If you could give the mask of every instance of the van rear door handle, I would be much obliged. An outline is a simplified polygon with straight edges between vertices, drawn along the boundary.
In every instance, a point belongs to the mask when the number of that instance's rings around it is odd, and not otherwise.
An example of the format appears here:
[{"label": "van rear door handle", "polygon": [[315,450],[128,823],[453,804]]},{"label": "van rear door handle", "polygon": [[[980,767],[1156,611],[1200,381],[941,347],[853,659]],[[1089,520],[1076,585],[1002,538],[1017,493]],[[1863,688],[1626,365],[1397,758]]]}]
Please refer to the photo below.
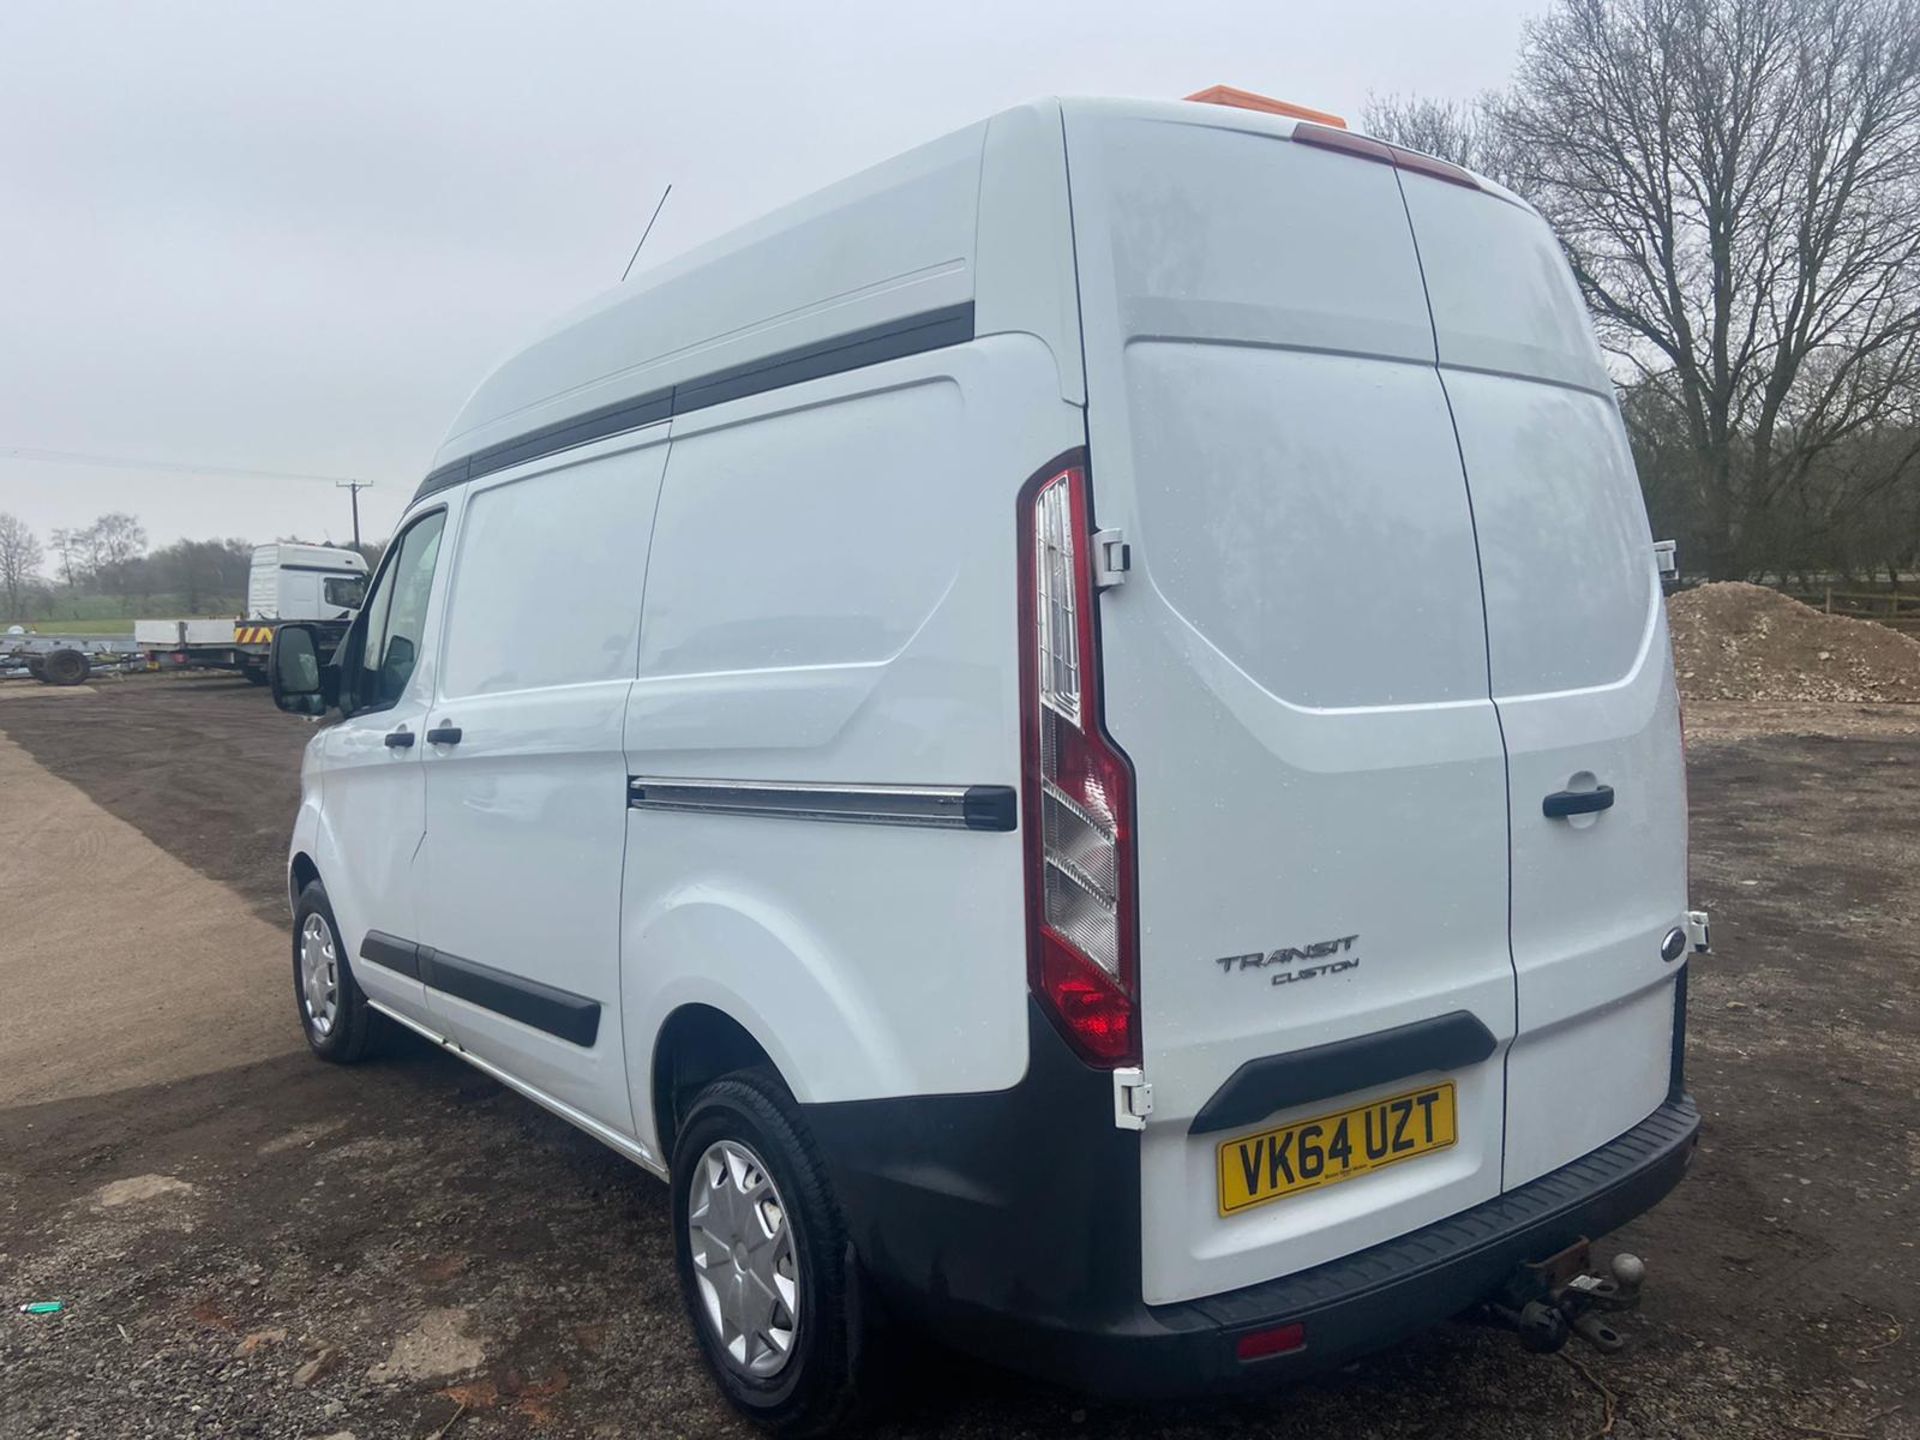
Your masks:
[{"label": "van rear door handle", "polygon": [[1612,787],[1602,784],[1589,791],[1562,790],[1546,796],[1542,805],[1543,814],[1548,818],[1561,818],[1604,811],[1614,805],[1615,793]]},{"label": "van rear door handle", "polygon": [[384,738],[384,744],[391,749],[399,749],[410,748],[415,742],[415,734],[403,728],[388,733]]},{"label": "van rear door handle", "polygon": [[431,745],[458,745],[462,738],[462,730],[456,726],[443,724],[426,731],[426,739]]}]

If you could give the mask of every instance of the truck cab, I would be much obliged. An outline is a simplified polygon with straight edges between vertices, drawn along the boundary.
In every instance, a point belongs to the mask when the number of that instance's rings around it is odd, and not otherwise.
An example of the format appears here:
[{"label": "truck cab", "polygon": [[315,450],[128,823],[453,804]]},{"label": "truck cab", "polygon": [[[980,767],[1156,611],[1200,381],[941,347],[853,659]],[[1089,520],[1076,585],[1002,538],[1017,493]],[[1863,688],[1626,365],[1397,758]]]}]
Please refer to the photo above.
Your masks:
[{"label": "truck cab", "polygon": [[359,553],[350,549],[287,543],[257,545],[253,552],[247,600],[247,617],[258,620],[350,620],[358,609],[367,587],[368,565]]}]

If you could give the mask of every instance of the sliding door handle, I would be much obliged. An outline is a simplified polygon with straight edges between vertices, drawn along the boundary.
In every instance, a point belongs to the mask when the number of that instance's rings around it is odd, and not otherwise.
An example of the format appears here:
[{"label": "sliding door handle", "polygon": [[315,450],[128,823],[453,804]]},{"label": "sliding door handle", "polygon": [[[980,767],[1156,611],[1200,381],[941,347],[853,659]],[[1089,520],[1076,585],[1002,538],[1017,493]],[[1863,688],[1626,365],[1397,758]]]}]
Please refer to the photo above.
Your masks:
[{"label": "sliding door handle", "polygon": [[463,731],[457,726],[443,724],[426,730],[426,739],[430,744],[451,746],[460,744]]}]

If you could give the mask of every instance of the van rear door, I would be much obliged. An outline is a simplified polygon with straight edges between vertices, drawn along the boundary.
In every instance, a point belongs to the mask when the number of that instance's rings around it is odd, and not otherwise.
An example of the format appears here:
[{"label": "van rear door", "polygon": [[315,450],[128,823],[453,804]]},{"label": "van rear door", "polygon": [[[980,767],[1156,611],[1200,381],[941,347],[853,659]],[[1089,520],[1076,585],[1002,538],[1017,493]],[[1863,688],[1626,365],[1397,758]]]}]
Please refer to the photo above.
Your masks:
[{"label": "van rear door", "polygon": [[[1662,938],[1685,922],[1685,794],[1679,718],[1668,636],[1647,519],[1621,420],[1576,284],[1548,227],[1529,210],[1484,192],[1405,171],[1400,174],[1430,295],[1441,372],[1457,429],[1480,539],[1492,686],[1510,760],[1513,948],[1518,977],[1518,1035],[1509,1057],[1505,1184],[1512,1188],[1588,1152],[1639,1122],[1664,1099],[1669,1083],[1676,966],[1661,959]],[[1549,797],[1573,795],[1582,806],[1603,786],[1611,789],[1610,807],[1558,818],[1548,815]]]},{"label": "van rear door", "polygon": [[[1500,1052],[1514,1028],[1514,977],[1507,944],[1507,793],[1499,725],[1492,705],[1474,533],[1411,233],[1393,169],[1287,141],[1288,122],[1198,106],[1142,107],[1071,102],[1065,112],[1086,353],[1093,523],[1125,531],[1134,569],[1099,605],[1107,727],[1136,770],[1142,1057],[1153,1100],[1142,1143],[1143,1291],[1152,1304],[1211,1294],[1318,1264],[1437,1220],[1499,1193],[1504,1095]],[[1379,1105],[1443,1085],[1452,1114],[1431,1152],[1369,1169],[1354,1162],[1382,1137]],[[1281,1165],[1264,1133],[1345,1112]],[[1354,1155],[1340,1165],[1325,1157],[1343,1134]]]}]

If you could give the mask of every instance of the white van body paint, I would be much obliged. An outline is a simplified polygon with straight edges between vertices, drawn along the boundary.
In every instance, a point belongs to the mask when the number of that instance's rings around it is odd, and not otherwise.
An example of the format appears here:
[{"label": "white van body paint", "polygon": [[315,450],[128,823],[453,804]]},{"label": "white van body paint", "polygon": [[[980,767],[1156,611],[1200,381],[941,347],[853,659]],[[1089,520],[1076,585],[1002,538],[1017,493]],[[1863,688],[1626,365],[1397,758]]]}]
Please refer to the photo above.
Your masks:
[{"label": "white van body paint", "polygon": [[[395,696],[320,733],[309,748],[293,852],[324,878],[359,980],[374,1004],[658,1171],[671,1159],[655,1078],[673,1018],[704,1006],[743,1031],[822,1130],[867,1104],[1000,1105],[1060,1066],[1029,973],[1027,828],[953,825],[955,798],[1023,785],[1017,497],[1048,462],[1083,455],[1095,526],[1128,548],[1130,567],[1095,603],[1104,729],[1133,767],[1129,846],[1138,892],[1137,1078],[1083,1123],[1108,1129],[1132,1105],[1123,1252],[1135,1307],[1183,1306],[1320,1269],[1495,1203],[1613,1143],[1678,1101],[1676,966],[1660,947],[1686,918],[1684,785],[1676,692],[1651,540],[1620,417],[1575,284],[1545,223],[1515,196],[1327,148],[1277,114],[1139,101],[1040,101],[935,141],[643,275],[569,318],[487,378],[458,417],[408,518],[445,514],[420,642]],[[1485,1031],[1485,1057],[1440,1071],[1380,1072],[1353,1090],[1279,1108],[1233,1133],[1277,1128],[1445,1078],[1456,1086],[1458,1140],[1449,1148],[1225,1216],[1216,1189],[1219,1134],[1195,1123],[1247,1065],[1464,1018]],[[888,1181],[976,1223],[1005,1181],[905,1165]],[[1224,963],[1338,938],[1350,963],[1307,975]],[[877,793],[948,808],[947,822],[836,823]],[[1612,809],[1549,819],[1545,796],[1613,786]],[[357,627],[380,625],[384,572]]]}]

